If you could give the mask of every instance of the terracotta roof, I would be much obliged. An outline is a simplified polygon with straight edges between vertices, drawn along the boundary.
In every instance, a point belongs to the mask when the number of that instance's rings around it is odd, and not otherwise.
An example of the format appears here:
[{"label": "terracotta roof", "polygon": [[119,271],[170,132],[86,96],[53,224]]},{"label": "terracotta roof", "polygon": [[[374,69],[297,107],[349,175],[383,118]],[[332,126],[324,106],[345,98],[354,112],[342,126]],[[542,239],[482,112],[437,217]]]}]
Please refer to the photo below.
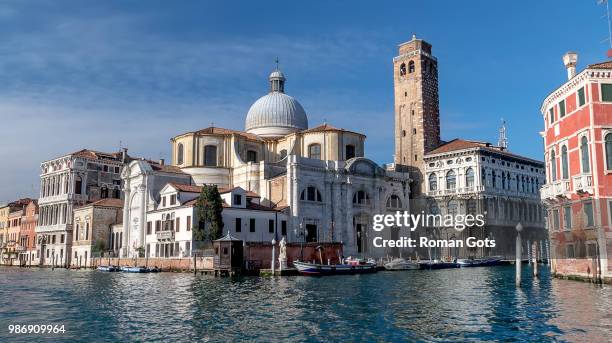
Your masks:
[{"label": "terracotta roof", "polygon": [[152,170],[159,171],[169,173],[182,174],[186,174],[179,167],[171,165],[165,165],[167,164],[162,165],[157,162],[147,160],[151,166]]},{"label": "terracotta roof", "polygon": [[587,69],[612,69],[612,61],[607,61],[605,62],[598,63],[592,64],[587,66]]},{"label": "terracotta roof", "polygon": [[202,187],[201,186],[182,184],[174,183],[170,183],[173,187],[182,192],[195,193],[200,193],[202,189]]},{"label": "terracotta roof", "polygon": [[105,199],[101,199],[94,202],[88,203],[80,207],[111,207],[122,208],[123,206],[123,199],[107,198]]},{"label": "terracotta roof", "polygon": [[491,144],[486,142],[473,141],[458,139],[454,139],[441,145],[435,149],[426,153],[426,156],[444,153],[460,150],[474,148],[479,148],[488,151],[502,154],[507,156],[524,160],[539,164],[543,164],[543,162],[509,152]]},{"label": "terracotta roof", "polygon": [[331,131],[342,132],[347,132],[356,134],[364,136],[366,136],[362,134],[357,132],[346,130],[342,128],[337,128],[333,126],[326,123],[323,124],[309,129],[308,129],[301,131],[302,133],[321,132]]},{"label": "terracotta roof", "polygon": [[[81,157],[98,160],[103,159],[109,159],[121,161],[122,156],[122,152],[115,152],[111,153],[103,152],[87,149],[83,149],[78,151],[71,154],[70,155]],[[131,159],[128,154],[128,160],[132,160]]]},{"label": "terracotta roof", "polygon": [[[236,186],[236,187],[230,188],[218,188],[219,191],[221,195],[222,194],[230,192],[240,187]],[[250,191],[245,191],[245,195],[248,197],[255,198],[260,198],[260,197],[257,193]]]}]

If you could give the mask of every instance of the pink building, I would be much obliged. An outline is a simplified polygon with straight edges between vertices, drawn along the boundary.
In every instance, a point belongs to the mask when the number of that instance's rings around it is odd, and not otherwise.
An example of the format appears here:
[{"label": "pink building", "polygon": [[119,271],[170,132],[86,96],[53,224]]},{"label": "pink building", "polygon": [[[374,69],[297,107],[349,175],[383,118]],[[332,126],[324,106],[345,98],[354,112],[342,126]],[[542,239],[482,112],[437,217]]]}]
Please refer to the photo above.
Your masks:
[{"label": "pink building", "polygon": [[611,226],[612,206],[612,61],[589,65],[576,75],[577,54],[568,52],[563,58],[568,74],[568,81],[555,90],[545,98],[541,108],[545,128],[543,132],[547,182],[541,189],[542,199],[547,206],[547,223],[552,244],[551,249],[553,271],[560,276],[573,276],[581,278],[603,280],[608,282],[612,281],[612,230]]}]

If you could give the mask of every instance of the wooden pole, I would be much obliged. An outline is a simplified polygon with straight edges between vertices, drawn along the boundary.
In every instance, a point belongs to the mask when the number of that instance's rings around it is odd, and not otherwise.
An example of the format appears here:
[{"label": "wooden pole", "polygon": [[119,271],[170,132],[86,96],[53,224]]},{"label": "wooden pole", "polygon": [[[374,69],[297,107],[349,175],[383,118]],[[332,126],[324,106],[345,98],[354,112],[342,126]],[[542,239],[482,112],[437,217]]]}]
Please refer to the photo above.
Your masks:
[{"label": "wooden pole", "polygon": [[521,240],[520,232],[517,233],[516,242],[516,249],[515,247],[516,253],[515,265],[516,269],[516,277],[515,282],[517,287],[521,287],[521,265],[522,261],[521,257],[522,253]]},{"label": "wooden pole", "polygon": [[532,252],[533,266],[533,276],[536,277],[538,276],[538,262],[537,257],[538,245],[537,241],[535,242],[533,242]]}]

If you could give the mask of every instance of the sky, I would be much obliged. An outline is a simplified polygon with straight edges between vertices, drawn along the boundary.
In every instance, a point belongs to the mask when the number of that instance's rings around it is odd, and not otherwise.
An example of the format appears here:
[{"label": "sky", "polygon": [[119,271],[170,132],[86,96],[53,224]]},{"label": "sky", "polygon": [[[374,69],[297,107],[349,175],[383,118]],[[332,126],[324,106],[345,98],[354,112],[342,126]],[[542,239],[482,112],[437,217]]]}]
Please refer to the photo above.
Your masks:
[{"label": "sky", "polygon": [[169,160],[171,136],[211,126],[242,130],[249,106],[268,91],[267,79],[277,57],[287,80],[285,91],[300,101],[308,115],[310,127],[325,123],[367,134],[366,156],[381,164],[393,161],[393,79],[392,58],[397,55],[398,44],[409,40],[413,34],[431,43],[438,62],[442,140],[458,138],[496,142],[501,118],[506,120],[510,151],[541,160],[543,119],[539,111],[543,99],[567,79],[561,56],[570,49],[579,53],[578,69],[606,59],[608,28],[604,9],[596,0],[488,1],[262,1],[122,1],[3,1],[0,8],[0,202],[38,194],[41,162],[85,148],[102,151],[116,151],[125,146],[133,156]]}]

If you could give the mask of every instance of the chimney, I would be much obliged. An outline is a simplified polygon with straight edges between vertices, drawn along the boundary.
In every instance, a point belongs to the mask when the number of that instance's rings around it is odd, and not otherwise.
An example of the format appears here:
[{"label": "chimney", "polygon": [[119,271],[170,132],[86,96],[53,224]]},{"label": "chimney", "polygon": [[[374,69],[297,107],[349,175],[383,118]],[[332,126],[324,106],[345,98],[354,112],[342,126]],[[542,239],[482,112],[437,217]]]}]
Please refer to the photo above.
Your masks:
[{"label": "chimney", "polygon": [[563,57],[563,62],[567,70],[568,76],[568,80],[574,77],[576,73],[576,66],[578,58],[578,57],[577,53],[573,52],[567,52]]},{"label": "chimney", "polygon": [[123,148],[122,151],[122,163],[127,163],[127,150],[128,150],[127,148]]},{"label": "chimney", "polygon": [[159,165],[162,165],[162,167],[165,163],[165,161],[162,157],[160,160],[159,158]]}]

